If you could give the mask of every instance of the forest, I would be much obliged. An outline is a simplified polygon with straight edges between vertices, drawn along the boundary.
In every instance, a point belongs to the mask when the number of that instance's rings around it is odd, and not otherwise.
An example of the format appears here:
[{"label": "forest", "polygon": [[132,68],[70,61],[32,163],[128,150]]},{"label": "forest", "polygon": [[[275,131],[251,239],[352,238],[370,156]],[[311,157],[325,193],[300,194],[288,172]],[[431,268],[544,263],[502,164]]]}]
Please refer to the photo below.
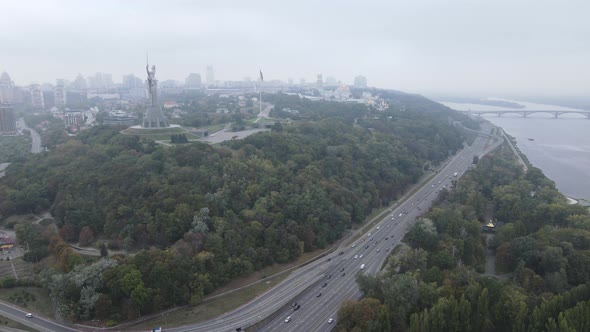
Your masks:
[{"label": "forest", "polygon": [[[346,301],[338,312],[338,331],[531,331],[588,331],[590,326],[590,218],[587,207],[567,204],[565,199],[539,169],[532,167],[525,174],[507,148],[480,159],[478,166],[458,181],[454,190],[442,194],[434,207],[408,231],[401,246],[388,259],[383,272],[376,276],[359,275],[357,281],[365,296],[361,301]],[[490,238],[489,247],[495,257],[495,273],[486,269],[486,236],[481,227],[491,219],[496,220],[497,232]]]},{"label": "forest", "polygon": [[[355,123],[338,111],[343,104],[318,102],[309,107],[321,109],[319,119],[301,121],[217,146],[194,143],[165,148],[150,140],[120,134],[113,128],[95,127],[71,138],[49,129],[43,133],[44,145],[51,147],[50,152],[31,156],[9,168],[5,177],[0,180],[0,212],[2,216],[49,211],[55,219],[55,225],[19,224],[15,226],[18,240],[29,245],[26,260],[47,264],[39,280],[49,289],[59,317],[70,320],[104,319],[114,323],[182,304],[197,304],[207,294],[230,280],[272,264],[292,261],[304,252],[326,247],[338,239],[355,223],[361,222],[373,210],[396,199],[432,165],[437,165],[461,147],[465,139],[464,133],[453,124],[452,116],[458,121],[465,119],[446,110],[391,110],[375,115],[365,108]],[[70,248],[68,244],[96,245],[100,242],[112,249],[134,251],[134,255],[117,255],[88,263]]]}]

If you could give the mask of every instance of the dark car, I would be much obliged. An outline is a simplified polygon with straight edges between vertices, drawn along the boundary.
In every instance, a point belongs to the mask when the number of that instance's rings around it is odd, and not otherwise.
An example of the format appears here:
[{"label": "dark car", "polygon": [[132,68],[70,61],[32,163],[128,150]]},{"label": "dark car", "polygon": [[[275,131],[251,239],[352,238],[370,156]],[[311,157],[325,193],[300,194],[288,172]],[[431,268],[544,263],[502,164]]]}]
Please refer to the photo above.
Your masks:
[{"label": "dark car", "polygon": [[295,308],[294,306],[294,311],[298,311],[296,310],[300,309],[301,306],[298,304]]},{"label": "dark car", "polygon": [[343,271],[342,276],[345,276],[345,272],[344,273]]},{"label": "dark car", "polygon": [[321,286],[324,287],[328,286],[327,285],[327,283],[325,283]]},{"label": "dark car", "polygon": [[328,275],[327,279],[331,279],[332,275]]},{"label": "dark car", "polygon": [[316,297],[319,297],[317,298],[321,297],[322,293],[321,292],[317,294]]},{"label": "dark car", "polygon": [[341,268],[341,272],[345,271],[344,270],[344,268]]},{"label": "dark car", "polygon": [[339,254],[339,255],[343,255],[344,253],[342,250]]}]

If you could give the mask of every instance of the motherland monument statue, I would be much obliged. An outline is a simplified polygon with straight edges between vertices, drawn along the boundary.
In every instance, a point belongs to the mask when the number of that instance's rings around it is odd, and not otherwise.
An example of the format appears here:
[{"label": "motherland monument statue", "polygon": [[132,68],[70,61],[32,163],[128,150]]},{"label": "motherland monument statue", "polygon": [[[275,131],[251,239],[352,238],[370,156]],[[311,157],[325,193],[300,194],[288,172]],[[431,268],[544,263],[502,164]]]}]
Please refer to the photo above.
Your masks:
[{"label": "motherland monument statue", "polygon": [[168,121],[164,114],[162,109],[158,103],[157,80],[155,76],[156,70],[155,64],[154,66],[153,64],[150,72],[149,67],[149,63],[146,63],[147,81],[150,98],[150,104],[147,109],[143,119],[142,128],[158,128],[169,127]]}]

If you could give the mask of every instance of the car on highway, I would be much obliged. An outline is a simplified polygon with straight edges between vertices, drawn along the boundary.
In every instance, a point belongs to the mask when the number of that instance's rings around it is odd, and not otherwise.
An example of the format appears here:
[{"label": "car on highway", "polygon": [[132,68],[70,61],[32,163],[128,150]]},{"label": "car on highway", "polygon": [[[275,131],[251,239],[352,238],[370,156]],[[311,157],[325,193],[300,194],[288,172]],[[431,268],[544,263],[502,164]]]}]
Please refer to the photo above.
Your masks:
[{"label": "car on highway", "polygon": [[342,276],[345,276],[346,273],[344,272],[343,271]]},{"label": "car on highway", "polygon": [[321,286],[324,287],[328,286],[327,285],[327,283],[325,283]]},{"label": "car on highway", "polygon": [[333,320],[335,319],[331,318],[329,319],[328,320],[328,324],[331,324],[335,321]]},{"label": "car on highway", "polygon": [[316,295],[317,298],[321,297],[322,293],[321,292]]},{"label": "car on highway", "polygon": [[356,246],[356,244],[352,244],[352,246],[350,247],[355,248]]},{"label": "car on highway", "polygon": [[294,302],[292,305],[292,307],[296,307],[297,306],[297,302]]},{"label": "car on highway", "polygon": [[363,254],[360,254],[359,258],[363,258]]},{"label": "car on highway", "polygon": [[399,217],[402,217],[402,213],[401,214],[400,212]]},{"label": "car on highway", "polygon": [[328,275],[327,279],[331,279],[332,275]]},{"label": "car on highway", "polygon": [[358,255],[356,255],[355,254],[354,259],[357,259],[358,257]]},{"label": "car on highway", "polygon": [[33,316],[33,314],[31,313],[26,313],[25,317],[26,316],[28,318],[32,318]]},{"label": "car on highway", "polygon": [[371,233],[369,233],[368,232],[367,237],[370,237],[371,235]]},{"label": "car on highway", "polygon": [[388,228],[392,225],[387,225],[387,229]]},{"label": "car on highway", "polygon": [[377,252],[380,252],[380,249],[377,249]]},{"label": "car on highway", "polygon": [[294,311],[298,311],[296,310],[300,309],[301,306],[298,304],[295,308],[294,306]]},{"label": "car on highway", "polygon": [[291,321],[291,316],[288,316],[285,320],[285,321],[283,322],[288,323]]},{"label": "car on highway", "polygon": [[376,226],[378,227],[375,229],[379,230],[380,228],[380,226]]},{"label": "car on highway", "polygon": [[365,264],[361,264],[360,268],[362,271],[365,267]]},{"label": "car on highway", "polygon": [[340,250],[339,255],[343,255],[344,253],[345,252],[341,251]]}]

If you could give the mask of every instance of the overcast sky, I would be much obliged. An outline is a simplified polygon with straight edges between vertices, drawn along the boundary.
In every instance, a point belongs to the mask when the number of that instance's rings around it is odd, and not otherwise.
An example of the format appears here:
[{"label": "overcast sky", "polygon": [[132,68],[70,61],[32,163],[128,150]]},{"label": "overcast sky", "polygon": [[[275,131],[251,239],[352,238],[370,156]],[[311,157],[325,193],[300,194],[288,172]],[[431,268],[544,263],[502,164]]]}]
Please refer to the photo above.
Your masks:
[{"label": "overcast sky", "polygon": [[55,82],[56,78],[74,79],[79,72],[86,76],[99,72],[112,73],[114,82],[120,82],[123,74],[133,73],[144,78],[145,52],[149,52],[150,62],[156,65],[158,79],[184,80],[188,73],[197,72],[204,78],[205,66],[213,64],[217,80],[240,80],[247,76],[256,79],[259,67],[264,72],[265,80],[294,78],[297,82],[301,77],[313,82],[318,72],[350,84],[356,75],[365,75],[370,86],[420,93],[487,94],[588,95],[590,82],[590,0],[468,0],[346,1],[342,0],[203,1],[110,1],[36,1],[2,1],[0,25],[0,71],[6,70],[18,86],[36,82]]}]

